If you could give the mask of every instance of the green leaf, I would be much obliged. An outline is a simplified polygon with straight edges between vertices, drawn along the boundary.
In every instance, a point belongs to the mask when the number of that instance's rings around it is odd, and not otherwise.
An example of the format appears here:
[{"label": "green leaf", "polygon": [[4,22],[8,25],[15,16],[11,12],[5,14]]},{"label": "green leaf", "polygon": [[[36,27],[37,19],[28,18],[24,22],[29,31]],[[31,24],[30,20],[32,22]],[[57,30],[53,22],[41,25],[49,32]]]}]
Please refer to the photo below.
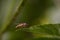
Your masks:
[{"label": "green leaf", "polygon": [[[9,38],[7,39],[10,40],[14,40],[12,39],[17,40],[17,39],[24,40],[29,40],[27,39],[32,40],[60,40],[60,24],[47,24],[43,25],[35,25],[28,28],[23,28],[21,29],[20,27],[20,29],[16,31],[17,30],[11,30],[6,32],[7,34],[5,39]],[[5,35],[5,34],[4,33],[4,35]]]},{"label": "green leaf", "polygon": [[[26,34],[23,34],[27,36],[27,35],[31,35],[31,37],[30,36],[31,40],[55,40],[56,38],[58,40],[60,39],[60,24],[44,24],[44,25],[40,25],[40,24],[38,25],[31,26],[29,28],[20,28],[20,29],[17,29],[17,31],[16,31],[16,29],[13,30],[12,28],[11,30],[8,30],[12,32],[13,31],[13,32],[17,32],[17,33],[22,31],[28,32],[32,34],[28,34],[26,33]],[[21,34],[22,37],[23,35]],[[16,35],[16,34],[15,34]],[[26,34],[27,34],[27,35]],[[32,38],[31,37],[32,37]],[[16,39],[17,39],[17,38]]]},{"label": "green leaf", "polygon": [[42,37],[53,38],[60,38],[60,24],[47,24],[43,25],[38,25],[32,26],[29,28],[23,28],[23,30],[30,32],[34,35],[35,38],[40,38],[40,37],[44,38]]},{"label": "green leaf", "polygon": [[17,11],[23,1],[24,0],[1,0],[1,4],[0,2],[1,7],[0,12],[1,10],[0,15],[0,32],[4,31],[11,22],[11,21],[16,14]]}]

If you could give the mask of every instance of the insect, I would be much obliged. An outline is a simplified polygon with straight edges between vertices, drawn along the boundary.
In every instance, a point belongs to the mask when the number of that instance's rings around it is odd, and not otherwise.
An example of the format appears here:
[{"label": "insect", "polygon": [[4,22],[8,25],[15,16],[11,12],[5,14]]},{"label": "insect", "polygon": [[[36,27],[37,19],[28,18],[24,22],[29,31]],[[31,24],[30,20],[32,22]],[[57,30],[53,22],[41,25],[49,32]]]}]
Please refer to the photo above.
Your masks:
[{"label": "insect", "polygon": [[17,25],[16,28],[16,29],[23,28],[27,27],[29,25],[26,23],[21,23]]}]

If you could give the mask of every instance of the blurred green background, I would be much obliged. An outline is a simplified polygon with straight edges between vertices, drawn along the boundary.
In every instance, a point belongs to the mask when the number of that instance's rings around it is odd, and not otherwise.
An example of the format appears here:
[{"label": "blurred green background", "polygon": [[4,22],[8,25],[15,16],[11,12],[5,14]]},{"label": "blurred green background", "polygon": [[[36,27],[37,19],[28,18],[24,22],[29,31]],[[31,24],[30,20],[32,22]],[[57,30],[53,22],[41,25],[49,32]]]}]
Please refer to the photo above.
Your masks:
[{"label": "blurred green background", "polygon": [[[60,2],[59,0],[0,0],[0,40],[60,40],[60,17],[59,19],[60,15],[60,4],[59,6]],[[17,25],[21,23],[26,23],[29,25],[24,28],[22,28],[16,29],[16,27]],[[23,27],[22,25],[21,27]]]}]

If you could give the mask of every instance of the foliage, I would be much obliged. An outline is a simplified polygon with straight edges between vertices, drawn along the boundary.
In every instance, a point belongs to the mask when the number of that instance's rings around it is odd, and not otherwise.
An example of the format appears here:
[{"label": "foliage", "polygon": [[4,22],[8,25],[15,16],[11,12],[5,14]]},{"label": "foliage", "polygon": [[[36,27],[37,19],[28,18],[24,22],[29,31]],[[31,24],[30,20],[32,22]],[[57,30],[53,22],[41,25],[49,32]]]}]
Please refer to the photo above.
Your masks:
[{"label": "foliage", "polygon": [[[60,40],[60,24],[50,24],[48,21],[48,19],[46,15],[48,14],[44,12],[46,11],[46,10],[54,6],[53,1],[51,0],[0,0],[0,9],[1,7],[0,12],[0,40]],[[26,23],[29,25],[24,28],[22,28],[16,29],[16,27],[17,25],[21,23]]]}]

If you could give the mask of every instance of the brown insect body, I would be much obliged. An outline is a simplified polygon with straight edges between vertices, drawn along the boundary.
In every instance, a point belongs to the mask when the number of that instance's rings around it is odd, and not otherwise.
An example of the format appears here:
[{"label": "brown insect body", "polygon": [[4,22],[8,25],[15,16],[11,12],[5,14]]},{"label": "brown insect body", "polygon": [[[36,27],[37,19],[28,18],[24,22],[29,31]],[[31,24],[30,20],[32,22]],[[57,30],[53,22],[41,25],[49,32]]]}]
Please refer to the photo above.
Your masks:
[{"label": "brown insect body", "polygon": [[21,23],[17,25],[16,28],[24,28],[29,24],[25,23]]}]

